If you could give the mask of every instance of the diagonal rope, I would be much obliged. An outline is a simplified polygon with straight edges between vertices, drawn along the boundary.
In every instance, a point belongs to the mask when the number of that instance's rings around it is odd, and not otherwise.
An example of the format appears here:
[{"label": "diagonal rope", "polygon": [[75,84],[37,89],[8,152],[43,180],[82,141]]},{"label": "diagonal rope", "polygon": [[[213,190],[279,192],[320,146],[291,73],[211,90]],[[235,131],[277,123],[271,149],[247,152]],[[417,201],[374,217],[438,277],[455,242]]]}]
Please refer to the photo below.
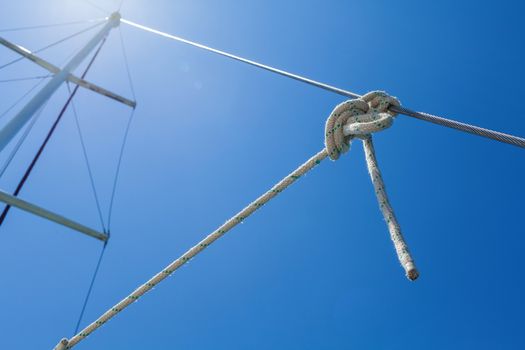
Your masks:
[{"label": "diagonal rope", "polygon": [[[60,44],[75,37],[93,29],[101,25],[106,22],[99,22],[87,28],[83,29],[79,31],[50,44],[35,51],[30,53],[34,54],[42,52],[50,48]],[[13,64],[18,62],[27,57],[23,56],[22,56],[18,58],[6,63],[2,65],[0,65],[0,69],[2,69]]]},{"label": "diagonal rope", "polygon": [[287,188],[303,175],[312,169],[328,156],[327,151],[323,149],[287,176],[256,200],[247,206],[201,241],[137,289],[106,312],[95,321],[86,327],[70,339],[65,341],[65,347],[59,347],[64,341],[63,339],[55,349],[70,349],[74,346],[138,299],[202,251],[263,206],[269,201]]},{"label": "diagonal rope", "polygon": [[99,318],[79,332],[70,339],[62,339],[54,350],[71,349],[77,344],[133,303],[177,270],[263,206],[287,188],[326,158],[337,159],[339,155],[349,150],[352,138],[356,137],[363,138],[368,169],[376,194],[380,208],[385,218],[399,260],[410,280],[416,280],[419,275],[404,239],[387,196],[386,191],[376,159],[371,137],[371,133],[383,130],[391,125],[396,113],[386,112],[391,104],[400,104],[397,100],[381,92],[372,92],[359,99],[345,102],[337,106],[328,118],[325,129],[325,147],[262,195],[228,220],[214,231],[142,285],[103,314]]},{"label": "diagonal rope", "polygon": [[97,19],[83,20],[67,22],[48,24],[29,26],[10,28],[0,29],[0,32],[8,32],[38,29],[56,27],[74,25],[88,23],[104,21],[106,19],[104,18],[99,18]]},{"label": "diagonal rope", "polygon": [[[351,98],[359,98],[361,95],[295,74],[263,64],[223,51],[192,41],[142,25],[136,23],[125,19],[121,19],[122,22],[134,27],[174,40],[244,63],[305,83],[337,94]],[[404,107],[391,106],[391,111],[443,126],[491,139],[520,147],[525,148],[525,138],[520,137],[456,121],[440,117],[427,113],[414,111]]]}]

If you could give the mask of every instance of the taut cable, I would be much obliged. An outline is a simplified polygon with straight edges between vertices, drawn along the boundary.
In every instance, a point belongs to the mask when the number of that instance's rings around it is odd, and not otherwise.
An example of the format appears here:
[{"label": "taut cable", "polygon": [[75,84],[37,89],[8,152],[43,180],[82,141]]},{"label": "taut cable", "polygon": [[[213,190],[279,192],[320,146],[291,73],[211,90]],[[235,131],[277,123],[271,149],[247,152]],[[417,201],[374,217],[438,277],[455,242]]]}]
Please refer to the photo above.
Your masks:
[{"label": "taut cable", "polygon": [[[223,51],[192,41],[139,24],[125,19],[121,19],[122,22],[134,27],[186,44],[241,62],[290,78],[349,98],[360,98],[361,95],[311,79],[279,69]],[[525,139],[520,137],[452,120],[422,112],[418,112],[404,107],[391,106],[391,111],[395,113],[402,114],[439,125],[469,133],[520,147],[525,148]]]}]

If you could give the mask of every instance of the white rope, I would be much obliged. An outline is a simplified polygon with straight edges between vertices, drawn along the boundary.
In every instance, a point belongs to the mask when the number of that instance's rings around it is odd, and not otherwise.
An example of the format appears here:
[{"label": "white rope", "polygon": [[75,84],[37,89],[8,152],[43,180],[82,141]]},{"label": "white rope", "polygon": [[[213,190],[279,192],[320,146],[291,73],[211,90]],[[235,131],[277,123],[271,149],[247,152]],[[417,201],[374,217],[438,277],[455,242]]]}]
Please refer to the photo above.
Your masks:
[{"label": "white rope", "polygon": [[399,100],[380,91],[373,91],[358,99],[346,101],[338,105],[333,111],[327,120],[325,128],[325,145],[330,159],[335,160],[342,154],[349,150],[352,139],[357,137],[363,139],[363,143],[368,170],[372,181],[380,208],[386,222],[400,262],[410,280],[415,280],[419,275],[402,234],[401,230],[389,201],[375,154],[371,134],[390,127],[396,114],[390,111],[391,106],[400,106]]},{"label": "white rope", "polygon": [[371,135],[364,139],[363,143],[368,170],[373,184],[380,209],[385,219],[399,260],[405,271],[407,277],[411,280],[415,280],[420,276],[411,256],[407,245],[404,239],[398,222],[388,199],[385,186],[378,166]]},{"label": "white rope", "polygon": [[[382,130],[392,124],[393,113],[385,112],[391,104],[400,105],[398,101],[381,92],[372,92],[359,99],[345,102],[336,107],[327,120],[325,140],[326,147],[308,160],[262,195],[243,209],[157,274],[107,311],[96,320],[70,339],[62,339],[54,350],[62,350],[70,349],[157,285],[198,254],[283,191],[326,158],[337,159],[339,155],[349,149],[349,142],[356,137],[364,138],[365,143],[365,149],[368,166],[380,205],[382,211],[387,221],[396,250],[409,279],[414,280],[418,275],[403,238],[386,194],[373,149],[370,133]],[[366,129],[368,133],[362,134]],[[343,119],[346,125],[342,124]]]}]

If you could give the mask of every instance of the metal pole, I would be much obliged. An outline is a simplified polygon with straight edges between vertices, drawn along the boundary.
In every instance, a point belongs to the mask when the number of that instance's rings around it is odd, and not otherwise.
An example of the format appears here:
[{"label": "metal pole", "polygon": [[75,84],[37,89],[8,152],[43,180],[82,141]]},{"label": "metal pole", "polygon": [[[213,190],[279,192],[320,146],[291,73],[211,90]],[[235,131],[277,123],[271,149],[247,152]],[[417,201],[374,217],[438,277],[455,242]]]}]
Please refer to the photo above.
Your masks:
[{"label": "metal pole", "polygon": [[25,105],[15,117],[0,130],[0,150],[1,152],[12,139],[19,132],[46,100],[50,98],[63,82],[67,80],[72,71],[78,67],[78,66],[104,37],[108,34],[111,29],[119,25],[121,16],[117,11],[108,18],[107,22],[104,26],[64,67],[60,72],[56,73],[54,77]]},{"label": "metal pole", "polygon": [[85,234],[103,241],[107,241],[108,237],[107,235],[73,221],[65,217],[55,213],[36,205],[11,195],[1,190],[0,191],[0,201],[28,212],[47,219]]}]

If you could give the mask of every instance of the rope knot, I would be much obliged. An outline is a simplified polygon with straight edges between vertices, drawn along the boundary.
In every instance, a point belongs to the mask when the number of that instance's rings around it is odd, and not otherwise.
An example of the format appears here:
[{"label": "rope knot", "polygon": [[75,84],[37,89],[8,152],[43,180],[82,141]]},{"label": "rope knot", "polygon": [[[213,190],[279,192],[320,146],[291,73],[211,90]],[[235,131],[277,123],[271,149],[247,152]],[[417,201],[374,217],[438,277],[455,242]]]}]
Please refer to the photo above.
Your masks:
[{"label": "rope knot", "polygon": [[383,130],[391,126],[396,113],[389,110],[391,105],[400,106],[399,100],[381,91],[372,91],[357,99],[346,101],[336,106],[326,121],[325,130],[325,145],[329,158],[333,160],[337,160],[341,154],[346,153],[350,148],[350,142],[354,137],[365,138],[372,133]]}]

